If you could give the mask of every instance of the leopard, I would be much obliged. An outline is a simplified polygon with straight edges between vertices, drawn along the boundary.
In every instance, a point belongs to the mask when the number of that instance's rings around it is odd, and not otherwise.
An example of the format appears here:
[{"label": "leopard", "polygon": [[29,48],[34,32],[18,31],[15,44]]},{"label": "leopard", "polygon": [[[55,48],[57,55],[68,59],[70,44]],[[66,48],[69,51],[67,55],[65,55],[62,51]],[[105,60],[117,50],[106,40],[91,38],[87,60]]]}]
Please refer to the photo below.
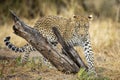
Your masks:
[{"label": "leopard", "polygon": [[[93,15],[90,15],[86,17],[86,16],[75,15],[71,18],[66,18],[58,16],[46,16],[39,19],[37,21],[33,27],[39,31],[47,40],[51,45],[56,46],[58,43],[57,38],[53,32],[52,29],[54,27],[56,27],[59,31],[61,35],[67,44],[68,44],[75,47],[75,46],[79,46],[83,48],[84,53],[87,63],[88,68],[88,72],[93,72],[91,73],[97,74],[95,68],[94,63],[94,59],[92,47],[90,39],[89,29],[90,25],[90,23],[93,17],[91,16]],[[10,49],[16,52],[27,52],[36,51],[36,49],[28,43],[26,43],[28,44],[22,47],[17,47],[13,44],[10,41],[10,37],[6,37],[4,40],[6,46]],[[25,56],[28,57],[28,56],[29,55]]]}]

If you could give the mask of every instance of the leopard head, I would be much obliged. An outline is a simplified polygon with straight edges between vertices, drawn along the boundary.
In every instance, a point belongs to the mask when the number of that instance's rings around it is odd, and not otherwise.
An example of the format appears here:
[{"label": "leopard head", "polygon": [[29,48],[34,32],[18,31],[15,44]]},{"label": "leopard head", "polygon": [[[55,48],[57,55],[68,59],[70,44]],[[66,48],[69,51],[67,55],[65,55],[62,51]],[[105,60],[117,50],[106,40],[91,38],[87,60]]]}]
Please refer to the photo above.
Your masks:
[{"label": "leopard head", "polygon": [[73,17],[75,25],[75,31],[80,38],[85,38],[88,34],[89,27],[90,25],[89,24],[92,19],[92,15],[87,16],[89,17],[78,16],[80,15],[77,15],[73,16]]}]

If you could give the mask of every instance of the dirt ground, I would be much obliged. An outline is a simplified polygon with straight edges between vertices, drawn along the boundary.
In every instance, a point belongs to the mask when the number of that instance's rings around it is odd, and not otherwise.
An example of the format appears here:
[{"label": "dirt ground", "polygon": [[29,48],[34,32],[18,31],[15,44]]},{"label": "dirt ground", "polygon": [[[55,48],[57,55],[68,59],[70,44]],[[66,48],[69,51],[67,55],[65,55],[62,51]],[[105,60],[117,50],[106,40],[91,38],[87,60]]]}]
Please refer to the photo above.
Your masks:
[{"label": "dirt ground", "polygon": [[[7,49],[0,49],[0,55],[1,57],[5,57],[9,58],[9,63],[5,63],[7,64],[4,63],[8,60],[2,60],[0,60],[1,61],[0,66],[0,73],[1,71],[0,78],[1,76],[0,80],[75,80],[76,76],[77,75],[69,74],[65,74],[59,71],[56,71],[58,70],[54,68],[50,68],[45,65],[44,65],[38,69],[37,67],[34,66],[36,65],[32,66],[16,66],[17,63],[15,62],[14,58],[18,57],[20,55],[15,53],[14,53],[11,51]],[[36,52],[37,55],[35,56],[37,56],[40,54]],[[31,54],[30,57],[33,57]],[[14,70],[14,71],[11,70],[15,69]],[[3,65],[2,62],[2,61],[3,61]],[[4,65],[4,69],[3,67]]]},{"label": "dirt ground", "polygon": [[[37,65],[31,65],[33,64],[23,66],[19,65],[17,65],[16,61],[13,59],[19,56],[21,55],[19,54],[17,54],[11,51],[12,50],[4,49],[0,49],[0,55],[1,57],[5,56],[11,59],[8,59],[8,62],[5,61],[7,60],[0,60],[1,61],[0,64],[0,69],[1,73],[0,76],[1,76],[0,80],[76,80],[77,77],[77,73],[76,75],[72,74],[65,74],[61,72],[54,68],[49,68],[48,66],[44,65],[42,67]],[[120,61],[119,59],[120,55],[115,57],[110,54],[108,54],[108,51],[103,51],[104,54],[100,55],[102,54],[98,51],[96,52],[99,52],[96,56],[95,60],[97,64],[96,65],[96,69],[98,74],[102,76],[108,77],[112,80],[119,80],[120,78],[120,69],[119,64],[120,66]],[[40,56],[38,52],[34,52],[36,53],[31,53],[30,57]],[[106,54],[109,57],[105,58]],[[34,54],[36,55],[33,55]]]}]

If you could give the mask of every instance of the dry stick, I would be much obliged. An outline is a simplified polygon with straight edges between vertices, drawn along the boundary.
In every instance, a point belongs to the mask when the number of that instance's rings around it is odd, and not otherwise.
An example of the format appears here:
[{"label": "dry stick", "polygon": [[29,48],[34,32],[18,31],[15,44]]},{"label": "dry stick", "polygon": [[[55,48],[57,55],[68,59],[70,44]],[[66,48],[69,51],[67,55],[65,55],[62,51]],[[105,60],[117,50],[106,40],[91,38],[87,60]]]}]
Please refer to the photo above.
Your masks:
[{"label": "dry stick", "polygon": [[76,64],[76,63],[65,55],[61,53],[57,52],[57,50],[53,49],[50,44],[46,41],[48,40],[41,35],[39,31],[34,29],[35,28],[32,28],[27,25],[21,20],[11,11],[10,11],[12,16],[15,23],[15,25],[13,27],[14,33],[19,36],[23,38],[27,41],[33,46],[47,59],[49,60],[47,61],[50,61],[52,65],[53,65],[59,70],[63,72],[77,73],[79,71],[80,67],[77,65]]}]

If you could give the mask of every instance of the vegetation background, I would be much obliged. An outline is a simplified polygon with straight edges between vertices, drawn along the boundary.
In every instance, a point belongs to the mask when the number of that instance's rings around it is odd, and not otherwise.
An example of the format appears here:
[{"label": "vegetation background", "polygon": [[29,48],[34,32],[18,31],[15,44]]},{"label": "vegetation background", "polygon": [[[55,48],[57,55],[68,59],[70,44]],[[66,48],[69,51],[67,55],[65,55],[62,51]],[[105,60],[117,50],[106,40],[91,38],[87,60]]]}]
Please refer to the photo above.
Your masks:
[{"label": "vegetation background", "polygon": [[[92,14],[94,19],[90,25],[90,30],[89,30],[91,37],[91,42],[92,42],[95,59],[95,63],[96,69],[97,71],[100,75],[109,77],[110,79],[119,80],[120,78],[120,37],[119,39],[120,33],[120,0],[0,0],[0,55],[9,55],[16,54],[6,49],[6,48],[3,42],[4,37],[8,36],[8,35],[12,37],[11,42],[12,42],[18,46],[21,46],[26,43],[26,41],[13,33],[12,28],[13,22],[10,16],[10,14],[9,9],[13,10],[21,19],[31,26],[33,26],[37,20],[38,19],[41,17],[51,15],[55,15],[62,16],[68,18],[73,16],[74,15],[80,15],[87,16],[91,14]],[[76,48],[79,52],[83,53],[82,50],[77,47]],[[10,72],[8,72],[8,74],[3,71],[1,72],[5,75],[3,76],[10,74]],[[83,58],[84,58],[84,56],[80,54]],[[1,71],[3,69],[1,68],[0,68]],[[0,67],[2,66],[1,64]]]}]

